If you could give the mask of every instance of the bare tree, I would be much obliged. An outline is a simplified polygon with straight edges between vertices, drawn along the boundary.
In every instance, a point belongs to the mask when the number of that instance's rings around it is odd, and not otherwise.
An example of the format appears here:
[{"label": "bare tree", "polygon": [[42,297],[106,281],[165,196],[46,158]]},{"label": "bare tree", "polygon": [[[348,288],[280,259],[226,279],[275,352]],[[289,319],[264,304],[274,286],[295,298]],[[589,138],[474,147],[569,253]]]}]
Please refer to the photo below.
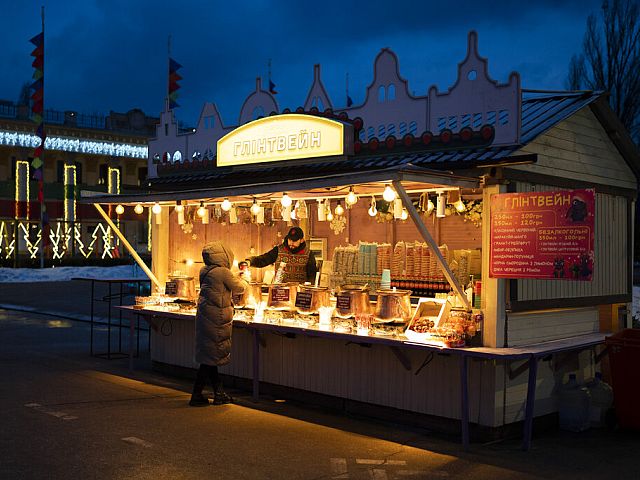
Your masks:
[{"label": "bare tree", "polygon": [[599,24],[595,14],[589,15],[583,43],[583,52],[571,58],[567,83],[571,89],[607,90],[610,94],[609,103],[636,143],[640,145],[640,9],[638,0],[614,0],[610,2],[605,0],[602,5],[601,24]]}]

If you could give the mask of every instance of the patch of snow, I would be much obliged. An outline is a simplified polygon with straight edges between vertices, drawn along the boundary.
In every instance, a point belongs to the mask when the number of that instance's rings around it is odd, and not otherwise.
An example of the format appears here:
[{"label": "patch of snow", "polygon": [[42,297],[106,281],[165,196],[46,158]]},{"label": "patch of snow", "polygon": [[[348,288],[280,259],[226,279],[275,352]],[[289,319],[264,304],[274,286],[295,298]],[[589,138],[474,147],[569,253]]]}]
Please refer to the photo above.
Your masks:
[{"label": "patch of snow", "polygon": [[68,281],[74,278],[89,278],[94,277],[107,279],[130,278],[148,278],[136,263],[132,265],[123,265],[111,267],[54,267],[41,269],[33,268],[0,268],[0,283],[16,283],[39,282]]}]

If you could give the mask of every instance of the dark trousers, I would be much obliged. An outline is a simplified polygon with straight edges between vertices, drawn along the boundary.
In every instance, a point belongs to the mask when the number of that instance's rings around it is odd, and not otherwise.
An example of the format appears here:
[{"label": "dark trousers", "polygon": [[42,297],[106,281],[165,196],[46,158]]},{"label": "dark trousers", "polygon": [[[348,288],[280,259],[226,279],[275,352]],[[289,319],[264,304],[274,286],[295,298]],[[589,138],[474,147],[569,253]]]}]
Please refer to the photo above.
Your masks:
[{"label": "dark trousers", "polygon": [[201,394],[208,379],[211,382],[214,392],[222,392],[222,382],[218,372],[218,367],[204,364],[200,364],[198,369],[196,378],[193,389],[193,394]]}]

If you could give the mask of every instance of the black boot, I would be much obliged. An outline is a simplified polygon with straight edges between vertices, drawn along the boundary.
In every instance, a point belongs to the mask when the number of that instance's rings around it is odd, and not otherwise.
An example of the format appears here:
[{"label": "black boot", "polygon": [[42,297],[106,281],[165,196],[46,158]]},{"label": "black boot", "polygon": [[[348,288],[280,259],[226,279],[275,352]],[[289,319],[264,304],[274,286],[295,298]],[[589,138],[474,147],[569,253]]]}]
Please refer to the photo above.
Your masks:
[{"label": "black boot", "polygon": [[202,394],[203,389],[205,384],[208,372],[206,365],[201,364],[197,372],[196,379],[194,384],[193,391],[189,404],[191,406],[208,406],[209,404],[208,398]]}]

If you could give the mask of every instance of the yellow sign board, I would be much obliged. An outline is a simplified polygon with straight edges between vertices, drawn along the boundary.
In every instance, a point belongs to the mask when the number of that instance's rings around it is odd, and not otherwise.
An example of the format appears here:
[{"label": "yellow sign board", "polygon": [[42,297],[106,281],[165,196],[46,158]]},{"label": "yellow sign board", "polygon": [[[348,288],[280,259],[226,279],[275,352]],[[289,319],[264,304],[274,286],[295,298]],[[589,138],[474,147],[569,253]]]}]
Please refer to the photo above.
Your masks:
[{"label": "yellow sign board", "polygon": [[241,126],[221,138],[217,143],[217,166],[232,166],[306,158],[345,155],[345,125],[337,121],[311,115],[297,114],[285,114],[256,120]]}]

